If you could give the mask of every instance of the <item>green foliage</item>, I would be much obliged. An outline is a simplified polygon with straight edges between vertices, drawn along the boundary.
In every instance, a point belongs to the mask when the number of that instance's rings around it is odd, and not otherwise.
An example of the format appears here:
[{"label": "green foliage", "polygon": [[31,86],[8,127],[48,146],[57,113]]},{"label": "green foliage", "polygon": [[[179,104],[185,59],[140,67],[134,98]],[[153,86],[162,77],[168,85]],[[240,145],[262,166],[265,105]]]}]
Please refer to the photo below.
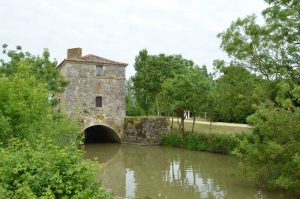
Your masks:
[{"label": "green foliage", "polygon": [[135,91],[134,91],[132,78],[130,78],[130,79],[126,81],[126,94],[125,98],[126,102],[126,115],[129,116],[139,116],[143,115],[143,110],[139,104],[138,103],[136,99]]},{"label": "green foliage", "polygon": [[74,125],[62,114],[54,113],[49,101],[48,96],[49,95],[46,84],[37,80],[34,76],[25,77],[24,74],[15,73],[15,74],[9,77],[4,77],[0,79],[0,114],[1,112],[0,123],[1,127],[0,132],[1,132],[0,137],[2,143],[6,144],[10,138],[17,138],[31,140],[41,134],[45,134],[52,139],[56,139],[58,144],[65,145],[63,144],[68,143],[67,139],[72,140],[79,135],[78,127]]},{"label": "green foliage", "polygon": [[243,134],[237,135],[227,134],[229,135],[221,134],[201,134],[191,133],[183,137],[177,132],[172,132],[168,134],[167,134],[162,137],[161,144],[167,146],[177,147],[181,147],[186,148],[191,150],[204,151],[225,154],[231,154],[232,151],[239,146],[241,140],[245,139],[246,140],[252,140],[252,135],[250,134]]},{"label": "green foliage", "polygon": [[294,112],[288,110],[275,108],[271,103],[269,106],[261,105],[257,112],[249,118],[249,122],[253,124],[256,128],[255,135],[255,142],[243,141],[240,147],[234,152],[241,160],[241,165],[247,175],[253,178],[262,185],[272,188],[278,188],[293,190],[300,190],[299,160],[300,138],[300,126],[299,122],[300,118],[300,108],[294,108]]},{"label": "green foliage", "polygon": [[0,177],[1,185],[0,193],[2,197],[9,198],[93,198],[110,198],[110,195],[103,190],[96,179],[98,168],[97,164],[92,162],[86,161],[82,159],[82,152],[77,149],[75,145],[70,145],[63,148],[58,147],[51,141],[46,141],[42,144],[35,143],[34,145],[25,141],[21,142],[17,140],[12,140],[7,148],[0,148],[0,156],[2,160],[0,164]]},{"label": "green foliage", "polygon": [[219,78],[218,78],[214,84],[214,87],[211,91],[211,96],[212,94],[215,100],[214,113],[212,120],[216,121],[233,122],[240,123],[245,123],[248,116],[254,113],[254,109],[253,105],[260,102],[254,94],[255,94],[257,87],[261,87],[263,80],[259,78],[252,74],[243,67],[234,66],[222,67],[221,66],[220,71],[224,74]]},{"label": "green foliage", "polygon": [[17,51],[8,51],[7,54],[11,59],[7,62],[1,60],[0,99],[0,155],[1,159],[0,166],[0,196],[6,198],[111,198],[108,194],[103,191],[97,177],[96,165],[91,162],[83,160],[82,153],[77,147],[81,142],[79,138],[80,134],[80,127],[73,122],[64,114],[54,112],[49,96],[51,96],[55,93],[61,91],[65,81],[61,76],[56,76],[58,73],[48,59],[49,55],[44,53],[43,58],[35,57],[20,51],[21,47],[17,47]]},{"label": "green foliage", "polygon": [[[299,12],[300,8],[300,1],[296,0],[265,0],[270,6],[262,12],[265,22],[264,24],[258,25],[255,21],[255,16],[250,16],[243,19],[239,19],[235,22],[224,32],[219,35],[222,40],[221,47],[233,58],[232,62],[236,64],[247,68],[252,71],[261,75],[268,81],[263,86],[254,93],[257,97],[262,97],[263,102],[255,107],[256,112],[247,119],[255,127],[254,138],[251,140],[243,140],[239,148],[235,150],[235,154],[240,158],[242,167],[247,175],[256,180],[258,184],[271,188],[278,188],[296,191],[300,191],[299,159],[300,149],[300,128],[299,124],[300,106],[300,94],[299,90],[300,76],[299,68],[300,56],[300,28],[299,24],[300,18]],[[265,92],[268,95],[261,95]]]},{"label": "green foliage", "polygon": [[133,82],[135,94],[136,99],[138,103],[145,112],[145,114],[150,115],[155,113],[159,113],[157,96],[161,91],[163,82],[167,79],[172,78],[177,74],[181,73],[187,69],[195,66],[193,61],[185,59],[180,55],[167,55],[163,54],[155,55],[149,55],[146,49],[140,51],[138,56],[136,57],[134,66],[136,71],[136,73],[133,78]]},{"label": "green foliage", "polygon": [[51,117],[50,113],[51,109],[49,105],[48,92],[45,85],[36,80],[34,77],[23,78],[16,76],[12,77],[4,77],[0,79],[0,106],[1,120],[4,126],[1,130],[7,133],[1,133],[1,141],[6,143],[8,139],[13,136],[16,137],[24,138],[28,136],[34,136],[39,133],[42,127],[44,127],[47,122]]},{"label": "green foliage", "polygon": [[17,46],[16,50],[11,50],[7,49],[7,45],[5,43],[2,47],[3,55],[7,57],[0,59],[0,75],[12,76],[17,73],[20,76],[26,77],[30,76],[34,76],[39,82],[46,84],[50,96],[54,98],[56,93],[62,92],[67,84],[67,82],[64,78],[56,68],[57,62],[50,60],[50,54],[48,49],[44,49],[42,56],[36,56],[32,55],[28,52],[23,52],[21,46]]},{"label": "green foliage", "polygon": [[184,133],[184,117],[185,117],[184,113],[187,111],[191,111],[195,114],[203,111],[207,108],[208,96],[209,91],[211,86],[211,81],[203,71],[199,68],[191,68],[180,74],[175,75],[174,77],[167,80],[163,83],[162,88],[161,98],[167,99],[168,104],[174,109],[170,111],[176,111],[177,115],[181,118],[181,123],[180,130]]},{"label": "green foliage", "polygon": [[161,140],[161,144],[165,146],[179,147],[182,146],[183,142],[182,137],[179,132],[172,132],[167,134],[163,136],[162,136]]},{"label": "green foliage", "polygon": [[267,79],[280,79],[284,76],[289,76],[295,80],[299,77],[299,73],[295,73],[299,66],[300,50],[299,22],[300,18],[299,12],[300,4],[298,0],[265,0],[271,5],[262,12],[265,19],[265,24],[261,25],[257,24],[255,16],[249,16],[244,19],[238,19],[225,31],[218,36],[222,39],[221,47],[233,58],[234,65],[239,65],[245,67],[262,75]]}]

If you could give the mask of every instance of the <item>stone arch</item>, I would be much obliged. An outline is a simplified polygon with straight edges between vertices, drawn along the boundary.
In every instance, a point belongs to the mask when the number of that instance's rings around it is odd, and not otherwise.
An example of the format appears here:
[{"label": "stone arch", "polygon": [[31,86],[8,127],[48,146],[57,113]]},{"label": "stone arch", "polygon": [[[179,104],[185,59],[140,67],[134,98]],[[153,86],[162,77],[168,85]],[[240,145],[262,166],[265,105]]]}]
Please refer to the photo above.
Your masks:
[{"label": "stone arch", "polygon": [[94,125],[88,126],[88,127],[84,129],[85,144],[86,143],[105,142],[116,142],[120,143],[121,141],[120,137],[117,131],[110,127],[106,125],[100,124],[96,124]]}]

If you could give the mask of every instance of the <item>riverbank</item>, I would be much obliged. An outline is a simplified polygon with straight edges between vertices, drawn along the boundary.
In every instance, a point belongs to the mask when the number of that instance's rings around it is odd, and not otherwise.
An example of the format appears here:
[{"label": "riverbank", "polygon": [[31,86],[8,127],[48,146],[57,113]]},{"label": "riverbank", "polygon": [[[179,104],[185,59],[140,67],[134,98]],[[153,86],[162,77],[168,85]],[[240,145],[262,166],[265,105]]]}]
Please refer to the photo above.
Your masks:
[{"label": "riverbank", "polygon": [[174,147],[185,148],[191,150],[211,152],[216,153],[225,154],[229,155],[235,148],[239,146],[241,140],[246,139],[251,139],[251,134],[247,133],[235,134],[211,134],[201,133],[203,134],[195,133],[188,133],[185,137],[178,131],[174,131],[167,134],[162,137],[161,141],[161,145]]}]

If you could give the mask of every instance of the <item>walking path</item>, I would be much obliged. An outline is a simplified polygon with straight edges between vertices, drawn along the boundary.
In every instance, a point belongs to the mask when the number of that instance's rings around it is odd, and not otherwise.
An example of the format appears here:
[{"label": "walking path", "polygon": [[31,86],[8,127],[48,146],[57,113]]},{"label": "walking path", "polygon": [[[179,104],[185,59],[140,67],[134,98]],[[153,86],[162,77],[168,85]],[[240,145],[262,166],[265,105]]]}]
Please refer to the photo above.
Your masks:
[{"label": "walking path", "polygon": [[[251,128],[251,126],[247,124],[233,123],[217,122],[212,122],[212,125],[223,126],[239,127],[247,128]],[[207,121],[197,121],[196,119],[195,123],[198,124],[204,124],[208,125],[211,123]],[[186,119],[185,122],[188,123],[193,123],[193,120],[189,119]],[[175,121],[176,121],[175,117],[174,120]]]}]

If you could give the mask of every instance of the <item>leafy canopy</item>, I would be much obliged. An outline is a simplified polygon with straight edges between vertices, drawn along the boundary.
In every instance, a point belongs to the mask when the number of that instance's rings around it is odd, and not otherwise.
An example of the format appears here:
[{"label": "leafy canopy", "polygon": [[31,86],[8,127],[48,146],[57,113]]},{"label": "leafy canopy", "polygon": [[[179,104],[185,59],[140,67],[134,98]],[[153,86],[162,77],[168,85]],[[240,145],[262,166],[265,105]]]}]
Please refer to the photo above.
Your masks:
[{"label": "leafy canopy", "polygon": [[244,19],[239,19],[233,23],[227,30],[219,35],[222,40],[221,46],[232,58],[232,63],[242,66],[268,80],[264,92],[268,93],[264,99],[264,102],[257,106],[254,114],[247,119],[253,126],[255,131],[253,140],[244,140],[234,154],[241,159],[241,165],[246,174],[256,179],[259,184],[271,188],[279,188],[297,191],[300,191],[299,159],[300,149],[299,108],[300,106],[300,75],[299,67],[300,59],[300,1],[296,0],[265,0],[270,5],[262,13],[265,20],[264,24],[260,25],[256,23],[255,16],[249,16]]},{"label": "leafy canopy", "polygon": [[180,55],[167,55],[163,54],[155,55],[149,55],[146,49],[140,51],[138,56],[136,57],[134,66],[136,71],[136,73],[132,79],[135,92],[136,99],[147,115],[148,114],[153,114],[156,106],[156,110],[158,105],[157,96],[161,92],[163,83],[166,79],[173,78],[177,74],[183,73],[186,69],[191,68],[195,66],[193,61],[185,59]]}]

